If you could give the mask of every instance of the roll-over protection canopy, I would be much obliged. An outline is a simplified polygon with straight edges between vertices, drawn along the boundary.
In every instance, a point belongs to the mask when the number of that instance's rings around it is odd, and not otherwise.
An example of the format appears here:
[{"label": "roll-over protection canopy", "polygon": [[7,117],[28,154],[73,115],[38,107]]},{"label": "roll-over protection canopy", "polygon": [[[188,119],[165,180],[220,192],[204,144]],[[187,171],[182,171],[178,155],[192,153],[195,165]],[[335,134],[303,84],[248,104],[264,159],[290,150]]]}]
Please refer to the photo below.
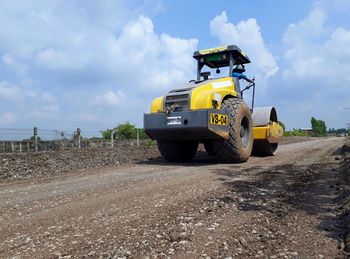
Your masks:
[{"label": "roll-over protection canopy", "polygon": [[215,68],[226,67],[230,66],[230,61],[230,57],[232,57],[233,64],[231,65],[246,64],[251,62],[247,55],[238,47],[235,45],[227,45],[229,46],[224,46],[213,48],[203,50],[195,51],[193,56],[201,65],[201,66],[205,65],[211,68]]}]

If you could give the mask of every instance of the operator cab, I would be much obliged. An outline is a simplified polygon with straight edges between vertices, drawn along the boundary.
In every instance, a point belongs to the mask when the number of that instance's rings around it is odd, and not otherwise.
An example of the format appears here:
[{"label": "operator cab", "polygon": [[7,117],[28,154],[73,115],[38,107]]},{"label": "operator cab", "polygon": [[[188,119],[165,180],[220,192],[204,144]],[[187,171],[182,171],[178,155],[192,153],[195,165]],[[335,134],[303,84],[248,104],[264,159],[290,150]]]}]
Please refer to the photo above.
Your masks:
[{"label": "operator cab", "polygon": [[[234,66],[246,64],[251,62],[247,55],[238,47],[235,45],[229,45],[227,46],[223,46],[215,48],[208,49],[196,51],[193,56],[197,61],[197,78],[196,83],[198,83],[209,79],[209,76],[212,74],[208,71],[202,73],[201,71],[205,66],[211,69],[216,69],[217,74],[221,73],[220,68],[225,67],[229,68],[228,71],[228,77],[232,77],[232,71]],[[238,81],[235,77],[235,84],[239,86]]]}]

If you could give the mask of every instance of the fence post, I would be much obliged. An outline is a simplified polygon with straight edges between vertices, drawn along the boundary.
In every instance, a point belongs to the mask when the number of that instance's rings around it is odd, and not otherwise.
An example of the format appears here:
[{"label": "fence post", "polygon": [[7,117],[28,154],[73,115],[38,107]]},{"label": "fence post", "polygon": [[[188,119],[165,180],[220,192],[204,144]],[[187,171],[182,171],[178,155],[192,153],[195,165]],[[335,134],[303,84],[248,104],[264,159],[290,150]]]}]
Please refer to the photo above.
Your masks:
[{"label": "fence post", "polygon": [[139,146],[140,145],[139,140],[139,129],[137,127],[137,146]]},{"label": "fence post", "polygon": [[114,132],[112,129],[111,134],[111,147],[114,147],[114,141],[113,136],[114,138],[113,134],[114,136]]},{"label": "fence post", "polygon": [[15,142],[11,141],[11,151],[14,152],[14,143]]},{"label": "fence post", "polygon": [[35,151],[38,151],[38,131],[37,127],[34,127],[34,133],[35,147]]},{"label": "fence post", "polygon": [[28,141],[27,143],[27,150],[29,153],[30,150],[30,146]]},{"label": "fence post", "polygon": [[79,150],[81,147],[81,132],[80,128],[77,128],[77,132],[78,146]]},{"label": "fence post", "polygon": [[22,142],[20,142],[19,145],[19,151],[22,152]]}]

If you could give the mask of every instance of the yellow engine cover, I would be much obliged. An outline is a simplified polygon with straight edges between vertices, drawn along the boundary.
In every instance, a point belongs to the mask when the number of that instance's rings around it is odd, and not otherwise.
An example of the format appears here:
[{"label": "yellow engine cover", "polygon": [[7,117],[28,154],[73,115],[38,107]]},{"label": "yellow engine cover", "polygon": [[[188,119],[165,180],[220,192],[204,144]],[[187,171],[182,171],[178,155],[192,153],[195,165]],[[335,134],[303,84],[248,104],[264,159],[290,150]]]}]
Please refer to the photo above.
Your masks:
[{"label": "yellow engine cover", "polygon": [[[211,79],[200,84],[192,90],[191,94],[190,103],[190,110],[213,109],[213,99],[217,102],[218,106],[215,108],[220,109],[222,101],[227,95],[237,97],[238,95],[234,81],[232,77],[226,77],[222,78],[216,79]],[[151,107],[151,113],[164,112],[164,97],[158,97],[153,100]]]},{"label": "yellow engine cover", "polygon": [[151,106],[151,113],[164,112],[164,97],[162,96],[163,97],[158,97],[153,100]]}]

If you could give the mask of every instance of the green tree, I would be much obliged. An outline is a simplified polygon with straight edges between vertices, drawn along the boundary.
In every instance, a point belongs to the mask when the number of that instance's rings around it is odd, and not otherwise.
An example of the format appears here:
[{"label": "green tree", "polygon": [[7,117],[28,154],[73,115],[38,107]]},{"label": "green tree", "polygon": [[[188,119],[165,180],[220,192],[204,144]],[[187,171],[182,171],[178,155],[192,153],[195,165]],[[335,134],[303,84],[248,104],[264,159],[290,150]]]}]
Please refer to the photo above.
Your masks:
[{"label": "green tree", "polygon": [[137,131],[139,134],[139,139],[149,139],[149,138],[142,128],[136,128],[135,125],[131,124],[127,121],[127,122],[120,124],[118,124],[115,128],[111,129],[108,129],[100,131],[101,134],[103,139],[107,139],[105,140],[111,139],[111,135],[113,131],[114,133],[113,138],[115,139],[119,139],[123,140],[128,139],[136,139],[137,137]]},{"label": "green tree", "polygon": [[111,135],[113,130],[111,129],[107,129],[105,130],[101,130],[100,132],[102,136],[103,139],[107,140],[111,139]]},{"label": "green tree", "polygon": [[316,136],[325,136],[327,131],[327,127],[326,126],[325,121],[316,119],[317,118],[312,117],[311,119],[311,123],[313,132]]},{"label": "green tree", "polygon": [[122,124],[119,124],[115,129],[116,133],[117,132],[119,140],[120,139],[131,139],[136,138],[136,129],[135,125],[130,124],[128,121]]},{"label": "green tree", "polygon": [[[29,138],[31,139],[29,140],[34,141],[35,140],[35,136],[33,136]],[[41,140],[40,136],[37,136],[37,140],[40,141],[41,141]]]},{"label": "green tree", "polygon": [[140,128],[138,128],[139,134],[139,138],[142,139],[149,139],[148,135],[145,133],[144,129]]}]

